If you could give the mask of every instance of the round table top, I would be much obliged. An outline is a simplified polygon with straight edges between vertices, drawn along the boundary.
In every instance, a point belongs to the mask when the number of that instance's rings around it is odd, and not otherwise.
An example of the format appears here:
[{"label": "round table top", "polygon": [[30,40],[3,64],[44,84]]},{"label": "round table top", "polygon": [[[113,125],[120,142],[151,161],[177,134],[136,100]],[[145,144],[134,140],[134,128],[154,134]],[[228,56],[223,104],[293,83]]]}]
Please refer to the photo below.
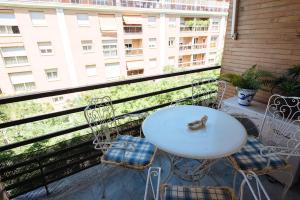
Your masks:
[{"label": "round table top", "polygon": [[[147,117],[144,121],[142,125],[143,132],[147,140],[151,143],[155,145],[160,149],[167,152],[181,157],[197,159],[215,159],[228,156],[240,150],[247,140],[247,134],[243,125],[235,118],[223,112],[213,109],[207,107],[184,105],[182,106],[172,106],[160,109]],[[208,119],[205,128],[197,130],[190,130],[187,126],[188,123],[200,119],[203,115],[207,115]]]}]

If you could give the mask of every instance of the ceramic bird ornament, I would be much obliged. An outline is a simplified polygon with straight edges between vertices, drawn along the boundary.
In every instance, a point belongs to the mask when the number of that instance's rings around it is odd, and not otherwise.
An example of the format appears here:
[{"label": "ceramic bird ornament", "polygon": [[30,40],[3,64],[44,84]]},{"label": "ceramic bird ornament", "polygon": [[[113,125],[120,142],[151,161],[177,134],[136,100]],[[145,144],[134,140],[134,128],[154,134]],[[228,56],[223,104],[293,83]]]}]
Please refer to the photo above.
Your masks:
[{"label": "ceramic bird ornament", "polygon": [[205,115],[204,116],[199,119],[201,120],[198,120],[188,123],[188,128],[192,130],[196,130],[204,128],[208,119],[208,117],[209,116]]}]

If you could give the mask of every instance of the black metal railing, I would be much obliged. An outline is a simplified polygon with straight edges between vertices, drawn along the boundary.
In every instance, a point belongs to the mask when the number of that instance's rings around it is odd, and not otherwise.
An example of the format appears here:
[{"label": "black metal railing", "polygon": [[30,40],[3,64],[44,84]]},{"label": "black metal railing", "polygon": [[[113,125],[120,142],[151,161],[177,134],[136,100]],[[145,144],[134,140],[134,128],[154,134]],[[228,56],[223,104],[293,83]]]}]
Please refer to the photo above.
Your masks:
[{"label": "black metal railing", "polygon": [[[100,163],[100,155],[99,151],[94,150],[92,143],[92,135],[87,132],[86,135],[75,137],[69,140],[62,141],[50,147],[41,149],[27,154],[15,155],[8,156],[4,159],[0,160],[0,177],[5,186],[6,192],[7,190],[11,198],[32,190],[39,187],[44,186],[47,193],[49,192],[47,186],[50,183]],[[204,68],[152,76],[124,80],[112,82],[77,87],[27,94],[0,98],[0,105],[38,99],[48,97],[104,88],[148,81],[196,73],[218,69],[221,67],[219,66]],[[0,147],[0,153],[8,152],[16,148],[31,144],[36,144],[52,138],[89,128],[88,124],[84,123],[79,125],[21,141],[5,145]],[[4,129],[20,125],[72,114],[81,112],[85,109],[85,105],[80,107],[72,108],[28,117],[11,121],[0,123],[0,131]],[[128,102],[190,88],[193,84],[187,84],[179,86],[146,93],[115,100],[112,101],[114,105]],[[122,133],[132,134],[133,135],[138,134],[139,127],[142,119],[138,119],[129,123],[121,124]],[[130,113],[145,113],[168,105],[172,102],[166,102],[161,104],[133,111]],[[182,101],[187,101],[191,99],[191,95],[179,100]],[[201,84],[211,83],[211,81],[203,81]],[[198,94],[199,97],[206,95],[207,93]],[[211,90],[208,93],[216,93],[216,90]],[[121,118],[123,114],[116,117]]]}]

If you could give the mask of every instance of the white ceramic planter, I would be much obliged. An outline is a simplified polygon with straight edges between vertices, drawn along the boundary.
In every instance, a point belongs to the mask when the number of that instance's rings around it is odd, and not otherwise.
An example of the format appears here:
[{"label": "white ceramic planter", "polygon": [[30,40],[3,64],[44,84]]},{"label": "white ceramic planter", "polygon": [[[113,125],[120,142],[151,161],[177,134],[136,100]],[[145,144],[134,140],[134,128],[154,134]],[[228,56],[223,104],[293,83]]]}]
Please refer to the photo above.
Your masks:
[{"label": "white ceramic planter", "polygon": [[238,103],[241,105],[245,106],[249,106],[251,103],[251,102],[257,91],[258,90],[244,89],[239,88],[237,89],[238,93]]}]

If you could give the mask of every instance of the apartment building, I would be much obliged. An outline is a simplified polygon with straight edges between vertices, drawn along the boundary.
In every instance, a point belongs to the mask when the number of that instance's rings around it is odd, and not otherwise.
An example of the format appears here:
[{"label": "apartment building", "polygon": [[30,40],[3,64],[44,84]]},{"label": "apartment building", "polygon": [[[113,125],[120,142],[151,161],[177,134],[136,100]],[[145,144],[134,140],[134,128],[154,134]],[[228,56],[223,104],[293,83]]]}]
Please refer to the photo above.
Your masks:
[{"label": "apartment building", "polygon": [[[116,0],[111,1],[99,0],[55,0],[31,1],[11,0],[0,2],[0,84],[1,92],[5,95],[13,95],[26,92],[49,90],[129,78],[137,76],[158,74],[163,72],[165,66],[170,65],[183,69],[198,68],[216,64],[221,53],[225,32],[228,5],[228,1],[205,1],[201,0],[193,1],[178,0],[174,1],[158,1]],[[60,101],[63,97],[57,97],[52,101]]]}]

